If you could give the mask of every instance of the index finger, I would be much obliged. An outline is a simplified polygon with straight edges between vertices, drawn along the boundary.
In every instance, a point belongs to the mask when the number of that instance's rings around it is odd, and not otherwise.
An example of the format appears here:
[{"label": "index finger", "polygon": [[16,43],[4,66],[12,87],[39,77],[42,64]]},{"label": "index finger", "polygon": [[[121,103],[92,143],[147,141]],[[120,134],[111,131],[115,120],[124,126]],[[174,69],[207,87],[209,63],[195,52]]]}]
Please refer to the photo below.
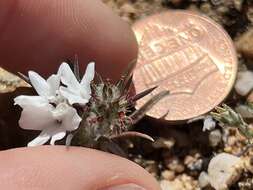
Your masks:
[{"label": "index finger", "polygon": [[21,72],[25,73],[29,70],[34,70],[44,75],[55,72],[59,64],[66,59],[78,55],[82,68],[90,61],[96,61],[97,71],[105,77],[116,79],[120,76],[120,71],[137,56],[137,44],[134,36],[128,25],[115,15],[99,0],[53,0],[45,0],[41,1],[27,0],[10,0],[0,2],[0,55],[1,61],[0,65],[13,72]]}]

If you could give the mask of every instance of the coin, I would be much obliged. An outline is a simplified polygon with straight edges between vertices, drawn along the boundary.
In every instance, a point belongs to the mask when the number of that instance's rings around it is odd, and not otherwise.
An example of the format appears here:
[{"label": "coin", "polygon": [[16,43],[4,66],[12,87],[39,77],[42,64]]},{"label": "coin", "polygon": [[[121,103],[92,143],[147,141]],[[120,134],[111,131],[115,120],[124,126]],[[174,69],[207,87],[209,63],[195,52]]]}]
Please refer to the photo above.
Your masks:
[{"label": "coin", "polygon": [[147,101],[156,94],[164,90],[169,90],[171,94],[167,97],[161,100],[147,115],[158,119],[168,113],[164,119],[171,121],[184,121],[199,116],[208,112],[224,100],[231,90],[235,80],[237,69],[237,58],[233,42],[223,28],[210,19],[197,13],[186,11],[168,11],[144,19],[134,24],[133,27],[139,46],[139,55],[136,68],[134,72],[133,80],[137,93],[154,86],[159,87],[149,95],[137,102],[137,109],[141,107]]}]

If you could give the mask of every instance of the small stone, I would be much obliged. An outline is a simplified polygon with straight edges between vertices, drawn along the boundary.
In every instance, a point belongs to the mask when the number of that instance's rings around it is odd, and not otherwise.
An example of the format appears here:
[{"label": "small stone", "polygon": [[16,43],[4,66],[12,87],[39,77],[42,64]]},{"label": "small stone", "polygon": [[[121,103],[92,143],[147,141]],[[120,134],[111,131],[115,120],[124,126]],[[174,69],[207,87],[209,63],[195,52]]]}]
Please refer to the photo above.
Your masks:
[{"label": "small stone", "polygon": [[208,168],[208,175],[211,186],[217,190],[226,190],[240,178],[242,171],[243,167],[243,163],[240,158],[226,153],[222,153],[217,155],[210,161]]},{"label": "small stone", "polygon": [[253,103],[253,92],[250,92],[247,98],[247,102],[249,103]]},{"label": "small stone", "polygon": [[[235,85],[235,89],[237,93],[243,96],[247,95],[252,89],[253,87],[253,72],[249,71],[240,71],[242,72],[238,72],[238,77]],[[252,37],[253,39],[253,36]]]},{"label": "small stone", "polygon": [[171,157],[173,158],[169,158],[165,160],[165,166],[169,169],[176,172],[177,173],[181,173],[183,172],[185,168],[184,166],[177,157]]},{"label": "small stone", "polygon": [[248,8],[247,15],[248,19],[253,23],[253,6],[249,6]]},{"label": "small stone", "polygon": [[234,5],[237,10],[240,11],[242,8],[243,1],[241,0],[234,0],[233,3],[234,1]]},{"label": "small stone", "polygon": [[207,173],[205,172],[201,172],[198,179],[199,184],[200,188],[203,188],[209,185],[210,184],[209,181],[209,177]]},{"label": "small stone", "polygon": [[174,171],[166,170],[161,173],[163,174],[161,174],[164,179],[171,181],[175,179],[175,172]]},{"label": "small stone", "polygon": [[232,147],[235,146],[235,145],[238,140],[236,136],[230,136],[227,140],[227,144]]},{"label": "small stone", "polygon": [[249,106],[245,105],[238,105],[237,107],[236,105],[235,111],[240,114],[243,118],[253,118],[253,111],[250,107],[249,109]]},{"label": "small stone", "polygon": [[178,176],[178,180],[183,187],[178,190],[180,190],[184,189],[185,190],[199,190],[199,188],[197,188],[197,184],[198,182],[196,181],[190,176],[186,174],[181,174],[183,175]]},{"label": "small stone", "polygon": [[164,190],[179,190],[179,189],[173,186],[172,182],[170,182],[166,180],[162,180],[160,183],[161,189]]},{"label": "small stone", "polygon": [[250,28],[247,32],[240,36],[240,38],[238,38],[235,44],[236,44],[236,47],[238,51],[242,53],[245,57],[249,58],[253,58],[253,28]]},{"label": "small stone", "polygon": [[203,164],[203,160],[201,159],[196,160],[198,161],[191,163],[193,164],[188,165],[188,168],[193,171],[200,171],[202,168]]},{"label": "small stone", "polygon": [[197,186],[197,181],[196,181],[191,177],[184,174],[177,176],[177,178],[176,179],[172,181],[162,180],[160,181],[161,189],[164,190],[200,190]]},{"label": "small stone", "polygon": [[209,142],[212,147],[214,147],[218,146],[222,139],[222,136],[221,131],[217,129],[218,130],[211,131],[209,135]]},{"label": "small stone", "polygon": [[230,146],[228,146],[224,148],[224,152],[228,153],[232,153],[232,147]]},{"label": "small stone", "polygon": [[200,6],[200,10],[203,12],[206,12],[207,13],[211,11],[212,7],[209,3],[204,3]]},{"label": "small stone", "polygon": [[199,154],[197,154],[193,155],[195,156],[187,155],[184,160],[184,165],[186,165],[189,170],[192,171],[200,171],[202,169],[203,163],[203,159],[201,159]]},{"label": "small stone", "polygon": [[137,12],[137,11],[133,5],[128,3],[125,3],[125,4],[121,6],[122,11],[125,11],[123,12],[133,14]]},{"label": "small stone", "polygon": [[184,164],[187,165],[188,165],[195,161],[196,160],[195,157],[191,156],[192,155],[187,155],[184,160]]},{"label": "small stone", "polygon": [[244,157],[243,159],[244,163],[244,166],[247,170],[248,171],[252,174],[253,174],[253,167],[252,163],[253,159],[252,157],[248,158],[250,157]]}]

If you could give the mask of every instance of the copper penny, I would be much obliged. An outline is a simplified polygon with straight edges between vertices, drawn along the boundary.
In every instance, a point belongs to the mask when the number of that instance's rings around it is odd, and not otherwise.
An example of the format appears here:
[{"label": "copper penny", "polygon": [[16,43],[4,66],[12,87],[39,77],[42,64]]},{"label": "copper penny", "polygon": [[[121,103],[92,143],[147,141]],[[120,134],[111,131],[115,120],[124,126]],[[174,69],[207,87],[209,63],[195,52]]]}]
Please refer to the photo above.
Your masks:
[{"label": "copper penny", "polygon": [[165,90],[169,90],[172,94],[160,101],[152,110],[148,112],[148,115],[155,118],[159,118],[168,113],[165,119],[171,121],[184,121],[199,116],[208,112],[223,101],[229,93],[235,80],[237,69],[237,58],[234,46],[232,41],[226,32],[220,26],[210,19],[196,13],[185,11],[170,11],[148,17],[136,23],[133,27],[135,33],[139,44],[139,56],[133,79],[137,93],[154,86],[159,86],[154,92],[137,103],[137,109],[143,105],[146,101],[159,92]]}]

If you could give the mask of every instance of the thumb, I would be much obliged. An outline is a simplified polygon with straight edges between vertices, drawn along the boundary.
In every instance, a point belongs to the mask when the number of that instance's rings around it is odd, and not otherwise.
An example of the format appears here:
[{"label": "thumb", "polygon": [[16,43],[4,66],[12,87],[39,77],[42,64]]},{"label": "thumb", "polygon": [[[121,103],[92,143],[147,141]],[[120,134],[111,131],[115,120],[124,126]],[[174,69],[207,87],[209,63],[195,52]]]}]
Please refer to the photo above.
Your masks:
[{"label": "thumb", "polygon": [[68,190],[72,189],[79,190],[159,190],[160,188],[154,179],[143,169],[137,165],[123,158],[106,153],[90,149],[73,147],[67,148],[64,146],[40,146],[42,147],[30,148],[23,148],[4,151],[0,153],[0,185],[3,189],[22,190],[28,189],[33,190],[53,190],[57,189],[62,190]]},{"label": "thumb", "polygon": [[125,23],[99,0],[45,0],[41,1],[27,0],[10,0],[6,1],[0,1],[0,48],[1,66],[13,72],[18,72],[27,73],[28,69],[33,70],[44,75],[48,75],[55,72],[61,62],[72,57],[77,54],[83,71],[89,61],[96,61],[96,71],[104,77],[116,80],[120,77],[121,72],[137,55],[137,44],[134,36],[129,26]]}]

